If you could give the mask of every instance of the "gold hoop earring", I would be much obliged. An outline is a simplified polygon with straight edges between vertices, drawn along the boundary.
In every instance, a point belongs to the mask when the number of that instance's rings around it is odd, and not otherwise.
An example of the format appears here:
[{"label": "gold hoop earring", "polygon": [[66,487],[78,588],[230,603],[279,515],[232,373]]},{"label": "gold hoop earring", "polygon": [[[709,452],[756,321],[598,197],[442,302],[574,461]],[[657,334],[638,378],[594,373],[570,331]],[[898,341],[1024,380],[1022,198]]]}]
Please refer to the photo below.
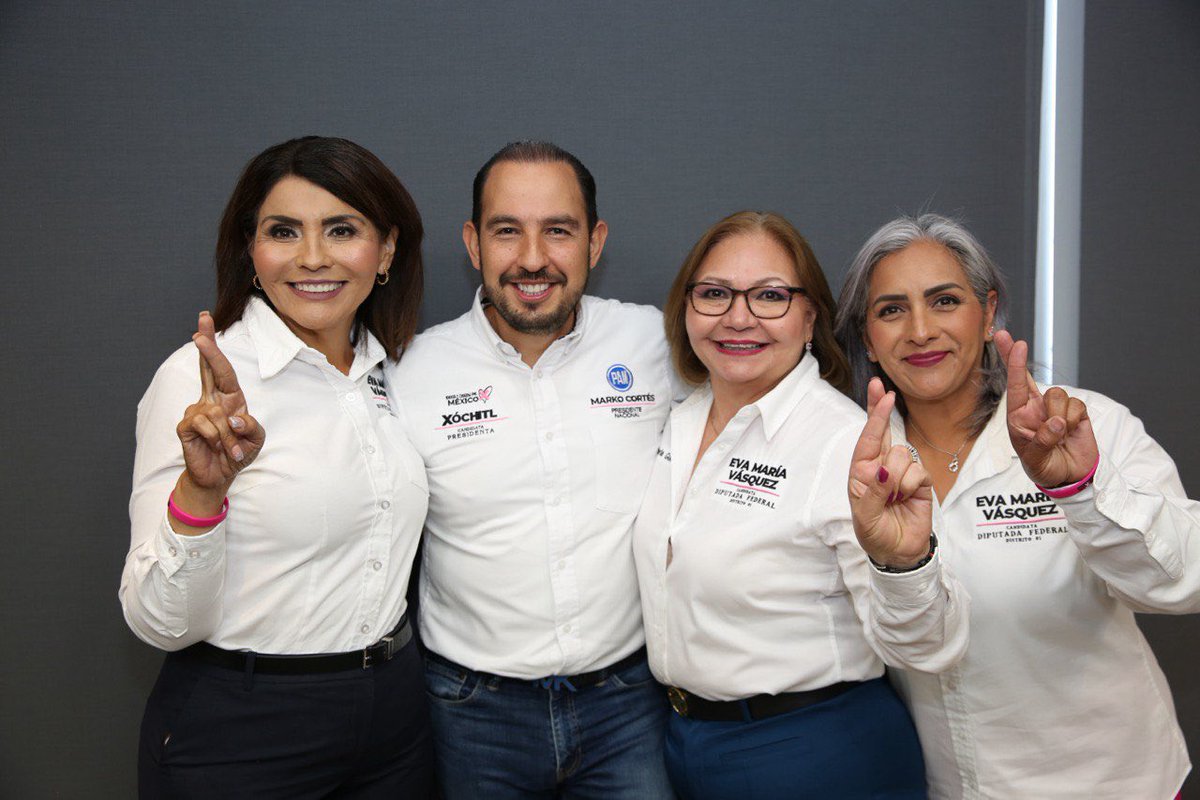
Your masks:
[{"label": "gold hoop earring", "polygon": [[377,274],[377,276],[375,280],[377,285],[382,286],[387,284],[390,279],[390,271],[386,271],[382,273],[382,280],[380,280],[380,275]]},{"label": "gold hoop earring", "polygon": [[261,292],[263,290],[258,278],[256,272],[252,277],[252,284],[255,289]]}]

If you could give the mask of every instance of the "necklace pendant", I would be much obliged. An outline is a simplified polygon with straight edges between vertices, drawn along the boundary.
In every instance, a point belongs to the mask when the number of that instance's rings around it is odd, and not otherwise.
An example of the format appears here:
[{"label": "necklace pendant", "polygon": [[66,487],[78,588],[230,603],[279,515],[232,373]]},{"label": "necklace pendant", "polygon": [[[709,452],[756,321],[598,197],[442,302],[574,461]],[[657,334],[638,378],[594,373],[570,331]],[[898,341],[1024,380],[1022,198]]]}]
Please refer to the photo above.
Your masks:
[{"label": "necklace pendant", "polygon": [[952,473],[957,473],[960,465],[956,454],[952,459],[948,466],[948,470]]}]

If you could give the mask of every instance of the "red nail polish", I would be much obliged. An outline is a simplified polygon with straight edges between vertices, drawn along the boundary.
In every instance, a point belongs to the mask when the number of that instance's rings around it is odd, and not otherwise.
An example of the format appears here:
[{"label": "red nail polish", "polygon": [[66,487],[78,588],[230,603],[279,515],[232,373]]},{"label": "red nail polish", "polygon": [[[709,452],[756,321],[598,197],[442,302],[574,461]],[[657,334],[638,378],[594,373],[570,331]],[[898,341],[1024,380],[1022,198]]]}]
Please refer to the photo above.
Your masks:
[{"label": "red nail polish", "polygon": [[889,473],[884,466],[880,466],[877,473],[877,478],[878,482],[882,483],[886,483],[889,477]]}]

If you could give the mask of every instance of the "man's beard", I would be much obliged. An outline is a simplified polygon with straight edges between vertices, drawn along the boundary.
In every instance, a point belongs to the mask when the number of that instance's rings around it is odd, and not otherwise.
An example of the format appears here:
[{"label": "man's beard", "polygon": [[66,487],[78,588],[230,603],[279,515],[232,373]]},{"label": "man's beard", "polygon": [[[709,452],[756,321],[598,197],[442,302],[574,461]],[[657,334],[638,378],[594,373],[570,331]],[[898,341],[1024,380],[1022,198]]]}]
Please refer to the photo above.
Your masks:
[{"label": "man's beard", "polygon": [[[533,273],[520,270],[512,277],[505,275],[500,277],[500,285],[497,291],[492,291],[485,281],[484,293],[496,311],[509,327],[521,333],[535,335],[546,335],[556,333],[564,327],[574,311],[586,289],[589,272],[585,273],[581,284],[576,287],[569,283],[551,280],[549,270],[545,268]],[[513,283],[536,283],[545,281],[559,285],[559,300],[553,307],[531,310],[523,302],[504,293],[503,285]]]}]

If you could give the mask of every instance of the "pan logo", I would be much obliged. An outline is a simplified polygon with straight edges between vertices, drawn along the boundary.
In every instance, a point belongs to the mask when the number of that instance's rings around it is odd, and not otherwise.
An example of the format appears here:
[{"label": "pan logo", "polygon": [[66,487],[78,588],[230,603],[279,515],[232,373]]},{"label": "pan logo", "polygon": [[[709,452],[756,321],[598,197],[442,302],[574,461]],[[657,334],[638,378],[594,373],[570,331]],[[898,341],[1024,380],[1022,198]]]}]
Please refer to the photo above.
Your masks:
[{"label": "pan logo", "polygon": [[634,380],[631,370],[624,365],[618,363],[609,367],[607,373],[607,380],[610,386],[617,391],[622,392],[626,392],[632,387]]}]

